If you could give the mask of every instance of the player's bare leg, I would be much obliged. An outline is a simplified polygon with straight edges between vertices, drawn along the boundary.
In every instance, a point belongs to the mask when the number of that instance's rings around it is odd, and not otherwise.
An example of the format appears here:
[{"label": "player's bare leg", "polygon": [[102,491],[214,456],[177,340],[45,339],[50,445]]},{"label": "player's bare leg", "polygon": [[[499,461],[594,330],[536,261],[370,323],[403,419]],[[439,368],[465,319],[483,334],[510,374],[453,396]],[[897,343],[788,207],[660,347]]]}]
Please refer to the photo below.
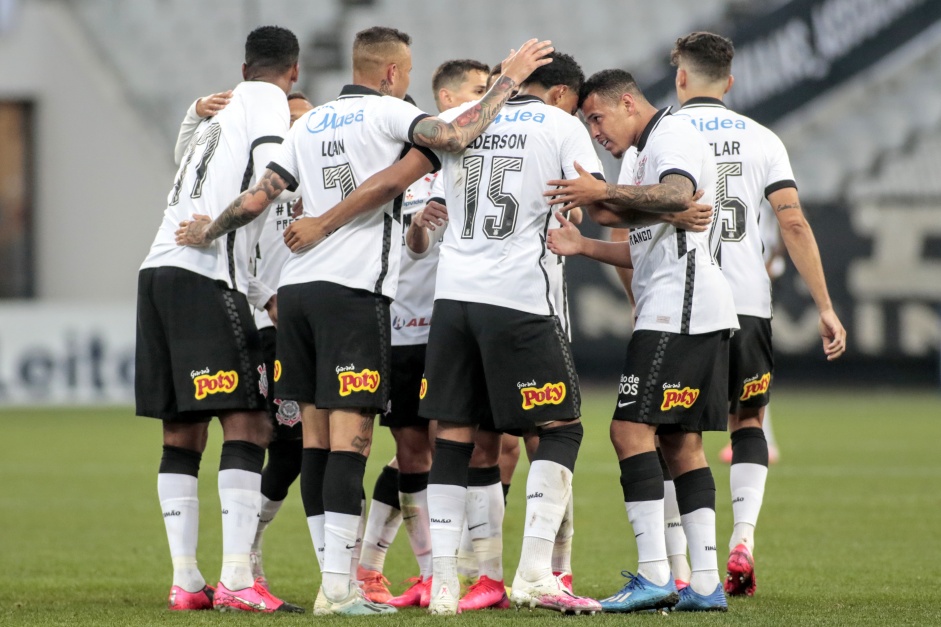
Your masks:
[{"label": "player's bare leg", "polygon": [[499,463],[505,503],[512,481],[513,475],[519,460],[521,451],[519,442],[521,438],[508,434],[504,434],[501,443],[501,451]]},{"label": "player's bare leg", "polygon": [[730,481],[734,526],[729,545],[730,556],[727,565],[728,574],[725,584],[726,592],[733,595],[754,595],[756,584],[753,555],[755,528],[762,503],[768,470],[769,448],[762,426],[765,408],[741,407],[737,414],[730,414],[729,421],[733,454],[730,472]]}]

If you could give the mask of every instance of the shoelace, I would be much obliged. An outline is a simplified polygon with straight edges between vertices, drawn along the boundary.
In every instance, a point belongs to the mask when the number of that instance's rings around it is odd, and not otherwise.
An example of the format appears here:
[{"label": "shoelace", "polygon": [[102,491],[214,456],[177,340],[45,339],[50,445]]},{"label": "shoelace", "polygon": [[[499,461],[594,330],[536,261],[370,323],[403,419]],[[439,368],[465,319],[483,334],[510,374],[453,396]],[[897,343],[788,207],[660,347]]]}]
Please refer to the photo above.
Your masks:
[{"label": "shoelace", "polygon": [[641,580],[639,576],[626,570],[621,571],[621,575],[629,580],[626,588],[633,590],[642,590],[646,588],[645,584]]}]

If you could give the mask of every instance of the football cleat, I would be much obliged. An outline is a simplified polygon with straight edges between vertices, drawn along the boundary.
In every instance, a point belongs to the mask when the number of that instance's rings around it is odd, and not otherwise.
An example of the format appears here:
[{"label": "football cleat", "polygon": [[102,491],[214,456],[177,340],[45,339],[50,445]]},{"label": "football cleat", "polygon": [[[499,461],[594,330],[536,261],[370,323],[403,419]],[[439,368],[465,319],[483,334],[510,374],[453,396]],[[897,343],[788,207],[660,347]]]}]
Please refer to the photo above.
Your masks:
[{"label": "football cleat", "polygon": [[262,554],[261,550],[252,550],[250,553],[250,563],[252,576],[254,580],[265,588],[270,590],[270,587],[265,575],[263,567]]},{"label": "football cleat", "polygon": [[424,580],[420,577],[414,577],[407,580],[411,585],[400,595],[389,599],[388,604],[398,608],[407,607],[421,607],[421,601],[424,596],[430,599],[430,588],[431,578]]},{"label": "football cleat", "polygon": [[689,583],[680,579],[675,579],[674,583],[675,583],[677,590],[677,591],[681,591],[690,584]]},{"label": "football cleat", "polygon": [[717,611],[726,612],[728,609],[726,598],[721,585],[717,585],[714,591],[708,595],[703,595],[694,591],[690,585],[679,592],[679,601],[672,610],[677,611]]},{"label": "football cleat", "polygon": [[213,601],[214,589],[207,585],[197,592],[189,592],[178,586],[173,585],[168,598],[168,609],[174,611],[197,610],[208,610],[213,608]]},{"label": "football cleat", "polygon": [[554,571],[553,575],[557,577],[561,577],[561,582],[566,588],[569,592],[574,594],[573,585],[573,576],[571,572]]},{"label": "football cleat", "polygon": [[727,564],[727,576],[724,583],[724,590],[731,596],[753,596],[755,592],[757,583],[753,557],[751,552],[745,544],[738,544],[731,552]]},{"label": "football cleat", "polygon": [[356,579],[362,583],[361,588],[366,599],[374,603],[387,604],[393,596],[387,587],[389,582],[380,571],[369,570],[359,566],[357,569],[357,574]]},{"label": "football cleat", "polygon": [[640,575],[636,575],[627,571],[622,571],[622,576],[626,577],[628,581],[619,592],[612,596],[601,600],[601,606],[605,612],[616,613],[632,612],[646,610],[655,610],[672,607],[679,601],[679,595],[674,581],[671,576],[666,585],[657,585]]},{"label": "football cleat", "polygon": [[510,604],[503,581],[497,581],[482,575],[476,583],[471,586],[466,594],[459,601],[459,611],[490,609],[508,609]]},{"label": "football cleat", "polygon": [[461,609],[458,598],[447,584],[443,584],[437,593],[430,600],[428,608],[432,615],[447,616],[453,616],[461,613]]},{"label": "football cleat", "polygon": [[252,587],[239,590],[229,590],[220,582],[216,588],[213,600],[213,607],[221,611],[240,611],[264,613],[282,612],[297,613],[304,613],[304,608],[285,602],[272,594],[256,580]]},{"label": "football cleat", "polygon": [[524,579],[517,573],[512,586],[511,602],[516,605],[518,609],[522,607],[551,609],[566,614],[593,614],[602,610],[601,605],[596,600],[585,597],[577,597],[569,591],[563,582],[561,576],[548,577],[536,582],[531,582]]},{"label": "football cleat", "polygon": [[387,604],[374,603],[365,598],[361,589],[356,586],[351,585],[346,597],[338,601],[332,601],[324,594],[322,586],[316,597],[313,614],[319,616],[329,615],[352,616],[372,616],[393,614],[397,612],[396,608]]}]

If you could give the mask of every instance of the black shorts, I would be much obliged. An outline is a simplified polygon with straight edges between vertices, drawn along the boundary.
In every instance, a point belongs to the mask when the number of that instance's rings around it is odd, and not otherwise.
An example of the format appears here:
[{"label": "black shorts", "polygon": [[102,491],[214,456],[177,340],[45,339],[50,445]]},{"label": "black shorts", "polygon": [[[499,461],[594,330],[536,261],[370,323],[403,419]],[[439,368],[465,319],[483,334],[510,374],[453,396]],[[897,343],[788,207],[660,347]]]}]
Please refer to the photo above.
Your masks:
[{"label": "black shorts", "polygon": [[391,346],[391,392],[389,405],[380,417],[380,425],[391,428],[412,427],[427,427],[428,421],[420,417],[418,412],[425,365],[426,343],[417,345]]},{"label": "black shorts", "polygon": [[222,411],[264,410],[266,406],[263,359],[260,341],[245,295],[205,276],[176,267],[145,268],[139,272],[137,312],[135,391],[137,415],[157,418],[168,421],[205,422]]},{"label": "black shorts", "polygon": [[277,391],[274,379],[275,373],[276,345],[277,333],[275,327],[266,327],[259,330],[263,351],[267,389],[267,408],[274,427],[273,441],[302,440],[301,414],[298,403],[294,401],[280,399],[277,395]]},{"label": "black shorts", "polygon": [[719,431],[726,431],[728,419],[727,402],[729,343],[729,332],[724,330],[703,334],[689,335],[645,330],[635,331],[630,341],[613,419],[646,424],[659,425],[656,433]]},{"label": "black shorts", "polygon": [[494,428],[498,430],[517,429],[528,430],[535,426],[558,420],[571,420],[580,417],[580,392],[569,343],[556,316],[541,316],[493,305],[437,299],[434,306],[425,373],[427,382],[419,413],[426,418],[466,424],[481,424],[487,420],[488,409],[492,411]]},{"label": "black shorts", "polygon": [[771,386],[773,379],[774,361],[773,357],[771,320],[766,318],[738,315],[740,328],[731,338],[729,367],[729,413],[736,414],[741,407],[758,408],[766,406],[770,401]]},{"label": "black shorts", "polygon": [[390,394],[390,338],[389,299],[383,296],[329,282],[319,281],[285,286],[278,289],[279,328],[275,381],[280,399],[314,404],[320,409],[360,409],[377,413],[386,409]]}]

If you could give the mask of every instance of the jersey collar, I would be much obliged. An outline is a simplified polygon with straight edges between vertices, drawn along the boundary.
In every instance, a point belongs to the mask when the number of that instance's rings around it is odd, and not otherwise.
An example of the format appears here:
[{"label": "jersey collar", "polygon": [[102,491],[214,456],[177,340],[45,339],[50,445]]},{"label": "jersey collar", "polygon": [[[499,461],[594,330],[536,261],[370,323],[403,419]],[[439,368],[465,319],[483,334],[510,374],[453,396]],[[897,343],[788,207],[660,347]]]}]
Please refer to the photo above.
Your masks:
[{"label": "jersey collar", "polygon": [[380,96],[384,95],[379,92],[370,88],[360,85],[347,84],[342,88],[339,97],[359,97],[369,95]]},{"label": "jersey collar", "polygon": [[663,118],[671,114],[672,106],[668,106],[659,110],[645,128],[638,142],[637,148],[638,152],[643,151],[649,136]]},{"label": "jersey collar", "polygon": [[518,95],[513,97],[508,100],[506,104],[522,104],[535,102],[544,103],[542,99],[534,95]]},{"label": "jersey collar", "polygon": [[687,107],[701,105],[718,106],[723,108],[727,108],[724,102],[720,99],[709,97],[695,97],[687,100],[680,109]]}]

